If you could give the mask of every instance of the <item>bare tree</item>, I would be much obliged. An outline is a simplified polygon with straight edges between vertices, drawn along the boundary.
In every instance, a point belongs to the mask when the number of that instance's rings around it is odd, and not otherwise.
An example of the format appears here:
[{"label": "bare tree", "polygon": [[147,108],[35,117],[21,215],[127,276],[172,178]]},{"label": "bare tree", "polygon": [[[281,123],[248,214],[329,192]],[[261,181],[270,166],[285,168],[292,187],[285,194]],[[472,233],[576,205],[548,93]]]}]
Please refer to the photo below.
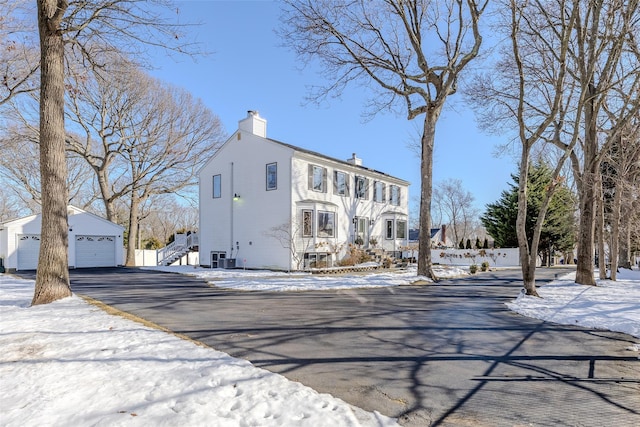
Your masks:
[{"label": "bare tree", "polygon": [[286,0],[288,7],[283,17],[284,27],[282,34],[286,42],[306,61],[320,59],[324,65],[330,84],[310,96],[319,101],[329,94],[338,94],[347,86],[358,82],[368,86],[371,82],[378,90],[369,106],[375,112],[401,105],[409,120],[424,116],[421,134],[421,184],[420,223],[421,229],[419,245],[418,274],[436,279],[432,269],[430,243],[433,154],[436,125],[448,97],[456,92],[458,80],[462,72],[478,54],[481,42],[479,19],[487,5],[486,1],[464,0],[427,1],[367,0],[334,1],[318,0]]},{"label": "bare tree", "polygon": [[132,51],[146,43],[167,46],[172,42],[175,50],[182,51],[184,47],[177,27],[169,23],[164,17],[147,6],[152,3],[168,6],[163,0],[144,1],[140,0],[99,0],[95,1],[37,0],[38,29],[40,42],[40,159],[42,194],[42,235],[33,304],[44,304],[70,295],[68,264],[67,202],[65,148],[66,137],[64,119],[65,77],[64,61],[65,55],[65,43],[83,54],[88,63],[92,63],[93,46],[103,46],[106,50]]},{"label": "bare tree", "polygon": [[640,170],[640,142],[637,133],[640,129],[637,124],[632,131],[620,136],[612,146],[605,160],[613,172],[613,194],[610,203],[610,238],[609,243],[610,279],[616,281],[620,248],[620,240],[622,224],[622,205],[627,200],[633,200],[633,192]]},{"label": "bare tree", "polygon": [[[514,119],[519,131],[518,139],[521,143],[518,232],[523,279],[528,294],[537,295],[534,283],[536,248],[539,243],[539,234],[553,190],[542,204],[531,245],[524,241],[525,235],[527,186],[526,173],[534,146],[555,146],[560,149],[550,190],[557,188],[566,158],[571,159],[571,166],[580,196],[580,221],[578,247],[578,273],[575,282],[594,285],[593,268],[594,203],[602,151],[608,144],[601,141],[605,124],[609,127],[608,138],[615,138],[621,128],[637,111],[638,97],[619,98],[611,89],[615,82],[623,83],[626,93],[637,93],[638,74],[631,58],[638,52],[631,22],[637,21],[637,2],[582,2],[575,0],[559,0],[548,2],[510,0],[508,4],[510,36],[512,47],[503,56],[497,67],[499,84],[488,78],[475,85],[477,105],[491,99],[491,108],[485,108],[485,124],[492,127]],[[603,106],[612,95],[619,99],[609,107],[615,114],[605,117]],[[615,123],[610,117],[617,117]]]},{"label": "bare tree", "polygon": [[[518,211],[516,223],[519,251],[519,258],[522,270],[524,288],[529,295],[536,295],[535,276],[539,242],[546,213],[557,185],[563,165],[576,143],[576,138],[570,141],[558,160],[552,176],[552,184],[541,203],[532,236],[528,237],[526,228],[528,192],[528,177],[532,151],[534,146],[547,143],[560,135],[559,125],[568,119],[566,104],[574,92],[565,83],[567,71],[566,59],[571,32],[571,22],[575,21],[576,14],[563,14],[563,0],[559,0],[557,5],[537,2],[522,2],[518,0],[506,0],[496,31],[505,31],[511,45],[502,47],[500,58],[492,75],[479,76],[467,92],[485,129],[516,128],[517,132],[518,150],[520,154],[518,188]],[[548,21],[557,19],[558,25],[549,25]]]},{"label": "bare tree", "polygon": [[26,0],[0,0],[0,107],[17,95],[37,91],[37,73],[39,66],[37,43],[34,29],[29,21],[23,17],[22,9],[26,4]]},{"label": "bare tree", "polygon": [[464,189],[461,180],[451,178],[437,184],[433,193],[433,200],[434,208],[443,213],[449,225],[446,231],[453,233],[453,241],[458,242],[462,239],[468,238],[474,228],[474,220],[478,215],[477,209],[473,206],[474,198],[472,194]]},{"label": "bare tree", "polygon": [[575,25],[575,39],[571,46],[569,59],[572,64],[572,77],[579,88],[583,125],[583,136],[580,140],[580,156],[572,154],[572,161],[580,196],[580,219],[578,241],[576,283],[595,286],[593,257],[594,251],[595,203],[600,174],[600,163],[611,145],[617,140],[630,121],[636,118],[640,110],[640,68],[640,47],[638,38],[640,17],[639,0],[632,0],[627,2],[609,1],[576,2],[573,6],[574,13],[578,14]]},{"label": "bare tree", "polygon": [[155,78],[137,79],[137,85],[147,85],[147,96],[139,100],[131,115],[124,117],[130,131],[123,140],[123,150],[118,153],[127,165],[124,181],[129,189],[127,193],[130,205],[129,232],[130,238],[127,247],[127,265],[135,265],[135,247],[131,239],[137,235],[141,207],[152,195],[171,194],[197,184],[197,171],[223,141],[224,136],[219,119],[199,100],[195,99],[186,91],[168,86],[162,86]]}]

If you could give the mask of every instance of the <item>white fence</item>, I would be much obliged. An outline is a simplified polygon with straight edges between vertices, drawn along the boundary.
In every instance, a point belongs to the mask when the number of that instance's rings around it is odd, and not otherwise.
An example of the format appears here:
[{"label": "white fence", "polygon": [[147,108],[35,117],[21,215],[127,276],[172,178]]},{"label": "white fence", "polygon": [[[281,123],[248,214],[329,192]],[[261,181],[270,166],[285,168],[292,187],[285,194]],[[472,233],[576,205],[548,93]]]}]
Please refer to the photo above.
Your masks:
[{"label": "white fence", "polygon": [[[158,266],[158,256],[156,250],[136,250],[135,261],[135,266]],[[199,265],[199,256],[198,252],[189,252],[176,261],[172,265]]]},{"label": "white fence", "polygon": [[[431,249],[432,263],[436,264],[462,266],[468,266],[475,264],[479,266],[484,262],[488,262],[490,267],[515,267],[519,266],[519,259],[518,248],[499,248],[497,249]],[[403,257],[418,257],[418,251],[404,251]],[[540,258],[536,264],[540,265]]]}]

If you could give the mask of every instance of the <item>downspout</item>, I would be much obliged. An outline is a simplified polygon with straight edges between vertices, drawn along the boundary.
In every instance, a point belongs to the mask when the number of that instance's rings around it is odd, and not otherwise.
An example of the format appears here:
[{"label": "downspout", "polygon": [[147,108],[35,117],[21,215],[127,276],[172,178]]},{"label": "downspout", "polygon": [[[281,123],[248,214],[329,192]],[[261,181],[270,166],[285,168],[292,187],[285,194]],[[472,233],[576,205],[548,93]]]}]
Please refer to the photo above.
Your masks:
[{"label": "downspout", "polygon": [[229,258],[233,258],[233,253],[234,231],[234,202],[233,198],[234,192],[234,162],[231,162],[230,185],[230,193],[229,197],[230,205],[230,251]]},{"label": "downspout", "polygon": [[[297,221],[297,204],[294,208],[293,201],[293,185],[290,185],[289,188],[290,189],[288,197],[289,197],[289,211],[290,221],[289,220],[290,231],[289,232],[292,237],[292,241],[290,244],[295,248],[294,240],[298,237],[293,235],[293,231],[295,228],[295,221]],[[293,184],[293,168],[294,164],[293,153],[290,158],[289,177],[289,182]],[[292,271],[293,263],[293,256],[290,249],[289,252],[288,257],[289,273]]]}]

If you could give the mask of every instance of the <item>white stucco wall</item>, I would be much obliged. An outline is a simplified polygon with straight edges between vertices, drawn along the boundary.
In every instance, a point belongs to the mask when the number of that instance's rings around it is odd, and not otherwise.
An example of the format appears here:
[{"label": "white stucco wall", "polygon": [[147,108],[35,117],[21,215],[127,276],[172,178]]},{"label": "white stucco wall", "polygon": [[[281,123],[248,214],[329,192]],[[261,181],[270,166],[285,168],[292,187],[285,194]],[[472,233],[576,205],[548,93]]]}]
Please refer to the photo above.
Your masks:
[{"label": "white stucco wall", "polygon": [[[288,251],[275,239],[266,235],[272,227],[287,223],[289,219],[289,207],[291,203],[290,183],[291,177],[289,159],[293,150],[250,133],[239,131],[231,137],[204,168],[200,172],[200,264],[208,266],[210,262],[210,252],[215,251],[225,252],[227,258],[236,258],[236,267],[259,268],[288,268]],[[277,188],[273,190],[266,190],[266,164],[277,163]],[[221,174],[221,197],[216,199],[212,198],[213,190],[213,175]],[[234,201],[234,194],[238,194],[239,198]]]},{"label": "white stucco wall", "polygon": [[[297,261],[288,246],[293,246],[295,253],[327,251],[317,246],[324,243],[342,245],[342,251],[337,260],[345,254],[348,242],[353,242],[354,228],[353,217],[367,217],[367,235],[378,239],[378,247],[398,251],[407,239],[384,240],[384,219],[408,220],[408,186],[406,182],[393,177],[283,144],[266,138],[266,122],[250,111],[248,117],[239,122],[239,129],[212,157],[200,172],[200,265],[210,266],[210,252],[222,252],[228,258],[236,258],[236,267],[291,269],[297,268]],[[314,223],[318,210],[336,213],[335,236],[331,238],[309,238],[301,238],[301,209],[314,210]],[[391,184],[401,187],[401,206],[393,206],[387,201],[380,203],[373,202],[373,191],[370,187],[367,200],[359,200],[354,197],[356,175],[368,177],[371,187],[376,179],[385,182],[387,192]],[[327,168],[327,192],[317,192],[309,189],[309,163]],[[334,169],[348,174],[350,196],[333,194]],[[277,163],[277,190],[266,190],[266,164]],[[213,178],[216,174],[221,176],[221,197],[213,199]],[[285,240],[293,240],[293,245],[270,236],[274,227],[284,228]]]}]

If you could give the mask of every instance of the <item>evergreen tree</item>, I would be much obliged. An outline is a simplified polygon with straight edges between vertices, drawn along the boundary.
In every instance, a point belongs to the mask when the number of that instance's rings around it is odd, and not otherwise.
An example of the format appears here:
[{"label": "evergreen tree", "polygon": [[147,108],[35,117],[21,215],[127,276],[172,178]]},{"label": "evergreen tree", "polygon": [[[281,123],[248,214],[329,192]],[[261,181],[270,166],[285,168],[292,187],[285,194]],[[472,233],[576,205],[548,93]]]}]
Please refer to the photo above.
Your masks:
[{"label": "evergreen tree", "polygon": [[488,249],[489,248],[488,244],[488,240],[485,236],[482,248],[484,249]]},{"label": "evergreen tree", "polygon": [[467,239],[466,242],[466,247],[464,248],[468,249],[472,249],[471,243],[470,239]]},{"label": "evergreen tree", "polygon": [[464,240],[462,239],[461,238],[459,245],[459,249],[463,249],[465,248],[464,244]]},{"label": "evergreen tree", "polygon": [[478,236],[476,239],[475,245],[475,249],[479,249],[481,248],[481,244]]},{"label": "evergreen tree", "polygon": [[[573,249],[575,242],[575,214],[576,198],[566,185],[561,184],[553,196],[544,222],[540,240],[540,251],[567,251]],[[509,185],[509,189],[502,192],[500,199],[496,203],[488,204],[485,214],[481,216],[481,221],[489,234],[494,238],[496,247],[518,247],[516,229],[518,186],[518,176],[512,175],[514,183]],[[543,197],[548,188],[552,171],[544,163],[530,166],[529,175],[527,220],[526,221],[527,236],[531,235]]]}]

